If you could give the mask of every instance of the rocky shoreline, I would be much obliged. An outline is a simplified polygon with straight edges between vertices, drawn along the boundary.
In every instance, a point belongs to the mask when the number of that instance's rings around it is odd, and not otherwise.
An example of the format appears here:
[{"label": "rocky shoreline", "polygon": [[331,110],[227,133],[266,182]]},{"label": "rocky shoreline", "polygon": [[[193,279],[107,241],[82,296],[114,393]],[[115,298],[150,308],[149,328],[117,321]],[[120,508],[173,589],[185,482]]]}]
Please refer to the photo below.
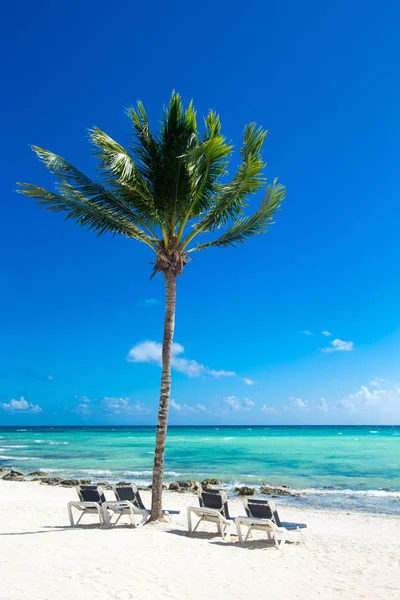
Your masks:
[{"label": "rocky shoreline", "polygon": [[[100,485],[106,489],[111,489],[112,485],[109,481],[94,481],[90,479],[71,479],[60,477],[51,477],[49,472],[43,471],[35,471],[25,474],[14,469],[0,468],[0,478],[5,481],[24,482],[38,482],[43,485],[65,487],[74,487],[80,485]],[[163,484],[163,489],[178,492],[196,492],[199,485],[207,489],[213,489],[224,484],[221,480],[213,478],[208,478],[199,483],[195,480],[177,481]],[[299,493],[291,491],[289,486],[285,484],[278,486],[273,486],[267,483],[263,483],[259,488],[258,493],[273,497],[285,496],[296,497],[300,497]],[[257,487],[241,486],[234,489],[235,494],[242,496],[251,496],[257,493]],[[144,487],[138,489],[145,490],[151,489],[151,485]],[[125,481],[118,483],[131,483]]]}]

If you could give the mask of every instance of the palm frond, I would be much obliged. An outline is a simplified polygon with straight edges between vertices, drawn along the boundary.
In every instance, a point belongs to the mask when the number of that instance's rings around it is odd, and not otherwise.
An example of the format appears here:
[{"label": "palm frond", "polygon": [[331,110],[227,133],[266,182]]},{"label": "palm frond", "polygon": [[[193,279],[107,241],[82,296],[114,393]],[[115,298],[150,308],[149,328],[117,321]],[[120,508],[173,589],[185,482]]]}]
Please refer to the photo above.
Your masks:
[{"label": "palm frond", "polygon": [[233,224],[223,235],[216,239],[199,245],[188,251],[200,250],[211,247],[221,247],[234,246],[239,243],[243,243],[250,237],[258,234],[267,232],[268,228],[273,222],[274,215],[278,212],[286,194],[286,188],[275,180],[273,184],[267,185],[266,194],[259,209],[253,215],[236,220]]},{"label": "palm frond", "polygon": [[77,190],[67,183],[61,184],[60,188],[62,193],[58,194],[54,193],[43,188],[32,184],[20,182],[18,192],[37,200],[38,204],[51,211],[62,212],[66,212],[66,219],[73,219],[79,224],[93,230],[97,231],[99,236],[106,233],[119,233],[147,244],[155,251],[157,240],[149,236],[126,217],[116,213],[106,206],[99,207],[90,200],[86,198]]},{"label": "palm frond", "polygon": [[258,191],[265,184],[265,179],[262,175],[262,170],[265,165],[261,156],[261,148],[267,134],[261,127],[257,128],[254,123],[250,123],[244,130],[244,142],[240,152],[242,161],[232,182],[221,186],[221,191],[216,194],[213,206],[209,209],[195,226],[193,232],[189,235],[184,243],[184,248],[200,232],[212,231],[222,226],[226,226],[229,219],[235,219],[243,213],[243,209],[248,202],[248,197]]},{"label": "palm frond", "polygon": [[103,175],[111,186],[117,185],[118,189],[118,195],[123,198],[126,204],[133,209],[138,216],[146,222],[157,222],[157,214],[153,198],[146,181],[128,151],[114,140],[108,135],[97,127],[94,127],[90,132],[91,140],[95,147],[95,155],[99,160]]},{"label": "palm frond", "polygon": [[125,204],[123,200],[112,193],[99,183],[94,182],[62,157],[37,146],[31,146],[38,157],[50,171],[58,177],[61,181],[71,185],[85,197],[93,203],[100,207],[104,206],[109,208],[119,215],[134,219],[134,215],[130,207]]}]

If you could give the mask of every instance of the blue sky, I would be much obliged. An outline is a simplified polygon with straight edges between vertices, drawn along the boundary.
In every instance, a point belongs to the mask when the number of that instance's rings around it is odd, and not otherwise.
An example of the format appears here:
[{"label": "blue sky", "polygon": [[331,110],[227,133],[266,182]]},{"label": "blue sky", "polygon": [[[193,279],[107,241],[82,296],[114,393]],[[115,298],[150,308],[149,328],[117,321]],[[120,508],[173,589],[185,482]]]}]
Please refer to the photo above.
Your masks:
[{"label": "blue sky", "polygon": [[400,301],[398,232],[400,213],[400,171],[398,167],[400,83],[398,65],[400,46],[398,31],[400,8],[396,2],[204,2],[200,4],[120,1],[111,5],[102,1],[89,2],[9,4],[3,11],[0,45],[3,58],[1,107],[2,135],[0,178],[3,210],[0,225],[1,318],[0,373],[0,424],[155,424],[160,374],[159,357],[163,318],[163,280],[159,277],[149,282],[151,253],[143,245],[122,238],[96,237],[58,215],[48,213],[14,191],[18,180],[51,186],[51,179],[27,146],[35,143],[64,156],[92,176],[94,171],[86,130],[96,124],[124,144],[130,131],[124,108],[141,98],[155,127],[173,88],[188,101],[193,97],[198,114],[212,108],[220,113],[225,134],[239,147],[244,124],[254,120],[270,130],[265,147],[268,179],[278,176],[288,189],[287,202],[270,232],[236,249],[205,251],[190,263],[179,281],[171,415],[171,424],[344,423],[400,423]]}]

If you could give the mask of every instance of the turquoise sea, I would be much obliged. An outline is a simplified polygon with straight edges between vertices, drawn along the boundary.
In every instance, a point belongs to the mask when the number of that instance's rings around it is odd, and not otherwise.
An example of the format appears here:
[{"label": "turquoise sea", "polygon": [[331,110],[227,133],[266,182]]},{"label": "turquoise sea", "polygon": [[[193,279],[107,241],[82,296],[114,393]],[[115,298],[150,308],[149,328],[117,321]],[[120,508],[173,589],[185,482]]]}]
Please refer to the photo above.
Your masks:
[{"label": "turquoise sea", "polygon": [[[400,514],[400,426],[245,426],[241,427],[219,426],[195,427],[169,427],[166,456],[165,481],[215,477],[221,479],[228,490],[239,484],[257,486],[264,482],[272,484],[289,484],[291,488],[303,492],[300,499],[280,499],[279,501],[320,508],[353,509]],[[40,468],[58,475],[96,480],[131,480],[143,485],[150,484],[155,435],[155,427],[0,427],[0,466],[14,467],[26,473]]]}]

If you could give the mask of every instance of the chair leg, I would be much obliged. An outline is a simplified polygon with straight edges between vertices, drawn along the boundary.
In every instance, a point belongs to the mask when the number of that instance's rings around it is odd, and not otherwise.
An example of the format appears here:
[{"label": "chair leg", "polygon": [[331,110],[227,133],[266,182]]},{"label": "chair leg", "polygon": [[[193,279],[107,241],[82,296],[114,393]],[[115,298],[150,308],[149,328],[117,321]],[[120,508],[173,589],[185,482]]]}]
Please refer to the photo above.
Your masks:
[{"label": "chair leg", "polygon": [[193,532],[194,533],[197,529],[199,525],[203,520],[201,517],[193,529],[192,533]]},{"label": "chair leg", "polygon": [[187,515],[188,533],[189,535],[193,533],[192,528],[191,512],[189,508],[187,510]]},{"label": "chair leg", "polygon": [[284,546],[286,539],[287,535],[286,530],[284,533],[283,531],[282,537],[280,543],[278,547],[280,548],[278,549],[282,549],[283,545]]},{"label": "chair leg", "polygon": [[71,527],[74,527],[75,525],[72,510],[72,508],[69,504],[67,505],[69,518]]},{"label": "chair leg", "polygon": [[244,540],[245,543],[251,536],[252,528],[250,527],[252,526],[248,527],[248,530]]},{"label": "chair leg", "polygon": [[236,522],[236,527],[239,540],[240,543],[243,543],[243,538],[241,529],[241,525],[240,522]]}]

